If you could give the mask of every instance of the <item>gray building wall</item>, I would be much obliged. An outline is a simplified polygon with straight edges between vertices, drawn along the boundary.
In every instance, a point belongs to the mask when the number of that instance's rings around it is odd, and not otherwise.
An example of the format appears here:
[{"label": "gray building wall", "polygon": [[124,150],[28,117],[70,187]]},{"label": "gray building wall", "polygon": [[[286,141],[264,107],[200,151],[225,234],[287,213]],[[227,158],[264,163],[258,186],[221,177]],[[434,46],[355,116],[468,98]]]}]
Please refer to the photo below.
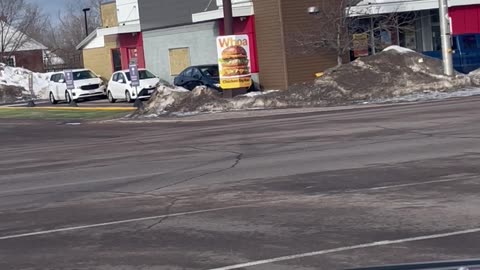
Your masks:
[{"label": "gray building wall", "polygon": [[143,33],[144,45],[144,50],[146,62],[146,67],[161,78],[173,82],[174,76],[171,76],[170,69],[169,50],[177,48],[189,48],[190,54],[190,65],[215,64],[219,61],[217,59],[216,38],[218,35],[218,27],[216,22],[208,22],[202,23],[147,31]]},{"label": "gray building wall", "polygon": [[139,7],[140,21],[142,31],[146,31],[173,26],[183,25],[192,23],[192,14],[210,10],[217,10],[216,1],[206,0],[138,0]]}]

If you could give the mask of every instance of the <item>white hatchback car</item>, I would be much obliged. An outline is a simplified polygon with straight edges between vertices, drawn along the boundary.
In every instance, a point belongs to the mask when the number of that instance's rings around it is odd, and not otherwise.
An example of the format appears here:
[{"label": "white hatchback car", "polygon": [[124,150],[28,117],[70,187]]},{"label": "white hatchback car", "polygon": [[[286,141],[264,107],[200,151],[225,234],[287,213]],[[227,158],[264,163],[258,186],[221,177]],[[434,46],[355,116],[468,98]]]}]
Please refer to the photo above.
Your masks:
[{"label": "white hatchback car", "polygon": [[60,101],[65,101],[70,104],[73,101],[77,101],[84,98],[104,96],[106,95],[106,87],[101,79],[93,72],[87,69],[78,69],[73,71],[73,76],[75,89],[68,90],[66,85],[64,72],[58,72],[50,74],[49,87],[50,92],[49,95],[49,99],[52,104],[56,104]]},{"label": "white hatchback car", "polygon": [[132,86],[130,74],[129,70],[124,70],[113,73],[113,74],[108,84],[107,91],[107,95],[109,102],[114,103],[118,99],[123,99],[128,102],[132,102],[138,99],[148,99],[160,84],[160,79],[147,70],[145,69],[138,69],[140,85],[141,86],[135,87]]}]

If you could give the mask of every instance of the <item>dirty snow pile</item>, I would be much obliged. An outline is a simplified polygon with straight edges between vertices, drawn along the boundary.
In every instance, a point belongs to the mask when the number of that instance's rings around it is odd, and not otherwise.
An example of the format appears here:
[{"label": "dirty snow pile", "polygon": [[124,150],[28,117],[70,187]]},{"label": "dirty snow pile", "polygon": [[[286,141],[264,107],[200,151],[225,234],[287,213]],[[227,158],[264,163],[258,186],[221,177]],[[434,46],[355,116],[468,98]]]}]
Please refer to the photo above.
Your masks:
[{"label": "dirty snow pile", "polygon": [[30,71],[26,69],[6,66],[5,64],[0,63],[0,103],[4,103],[13,102],[21,100],[29,99],[31,95],[30,91],[28,89],[28,80],[29,74],[33,74],[33,89],[36,97],[42,99],[47,97],[48,93],[48,74],[36,73]]},{"label": "dirty snow pile", "polygon": [[324,98],[328,99],[329,103],[347,102],[391,98],[427,91],[437,91],[441,92],[457,90],[468,87],[473,86],[472,80],[469,76],[461,74],[456,74],[452,77],[444,76],[441,60],[428,57],[416,52],[396,46],[372,56],[358,59],[348,64],[326,71],[324,75],[315,81],[315,85],[319,91],[324,93]]},{"label": "dirty snow pile", "polygon": [[216,112],[255,109],[280,108],[289,107],[279,99],[271,96],[278,91],[269,91],[265,93],[250,93],[246,95],[236,97],[232,99],[227,99],[223,98],[221,93],[213,89],[202,86],[195,88],[192,92],[183,88],[161,85],[146,104],[143,109],[137,112],[133,116],[135,117],[165,115],[164,114],[181,116],[188,115],[192,113],[209,112]]},{"label": "dirty snow pile", "polygon": [[[418,98],[425,93],[433,93],[433,98],[447,97],[452,92],[480,86],[480,70],[467,75],[461,74],[456,74],[452,77],[444,76],[441,61],[398,46],[393,46],[378,54],[358,59],[350,63],[325,71],[324,75],[314,81],[301,84],[294,85],[286,91],[268,91],[261,93],[251,93],[231,99],[223,99],[220,92],[204,87],[198,87],[191,92],[184,89],[165,85],[160,87],[146,104],[144,109],[135,113],[134,117],[154,117],[160,115],[188,115],[193,113],[261,109],[268,109],[294,107],[312,107],[358,103],[383,102],[397,99],[401,97],[409,97],[405,100]],[[436,93],[448,93],[443,95]],[[468,95],[467,92],[460,95]]]}]

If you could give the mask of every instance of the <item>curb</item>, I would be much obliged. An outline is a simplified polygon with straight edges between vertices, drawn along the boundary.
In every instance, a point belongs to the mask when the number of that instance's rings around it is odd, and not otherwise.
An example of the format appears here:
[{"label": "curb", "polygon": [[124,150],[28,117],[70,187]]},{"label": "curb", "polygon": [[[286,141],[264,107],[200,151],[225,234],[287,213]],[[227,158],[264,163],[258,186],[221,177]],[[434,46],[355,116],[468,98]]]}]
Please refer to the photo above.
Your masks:
[{"label": "curb", "polygon": [[136,108],[130,107],[0,107],[0,110],[6,109],[9,110],[20,110],[24,109],[41,110],[57,110],[62,111],[60,110],[67,111],[124,111],[128,112],[136,110]]}]

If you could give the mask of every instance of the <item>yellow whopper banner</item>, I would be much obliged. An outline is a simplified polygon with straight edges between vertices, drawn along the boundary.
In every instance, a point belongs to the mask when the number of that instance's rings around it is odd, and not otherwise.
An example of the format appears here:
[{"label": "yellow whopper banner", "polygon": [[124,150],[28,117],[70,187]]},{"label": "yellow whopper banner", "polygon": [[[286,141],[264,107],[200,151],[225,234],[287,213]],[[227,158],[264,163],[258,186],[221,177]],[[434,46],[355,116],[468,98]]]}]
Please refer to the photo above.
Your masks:
[{"label": "yellow whopper banner", "polygon": [[249,40],[248,35],[231,35],[229,36],[221,36],[217,37],[217,47],[219,62],[220,83],[222,89],[248,88],[252,85],[251,74],[250,61]]}]

